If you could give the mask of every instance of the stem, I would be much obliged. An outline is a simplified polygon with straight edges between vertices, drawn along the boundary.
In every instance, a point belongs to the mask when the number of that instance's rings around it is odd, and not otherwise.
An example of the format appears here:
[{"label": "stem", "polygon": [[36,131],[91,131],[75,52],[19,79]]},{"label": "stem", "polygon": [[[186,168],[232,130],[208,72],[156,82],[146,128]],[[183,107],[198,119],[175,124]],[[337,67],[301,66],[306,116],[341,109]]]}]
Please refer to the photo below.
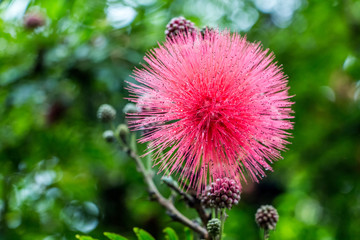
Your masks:
[{"label": "stem", "polygon": [[129,148],[125,150],[129,156],[135,160],[137,167],[138,171],[143,175],[146,185],[147,184],[149,192],[152,198],[158,202],[162,206],[167,209],[168,214],[175,220],[183,224],[207,239],[208,239],[208,233],[206,229],[202,227],[195,223],[178,211],[171,201],[162,196],[162,195],[158,190],[155,184],[152,179],[153,175],[151,172],[147,171],[143,163],[140,158],[135,151]]},{"label": "stem", "polygon": [[152,171],[152,153],[149,153],[146,157],[146,164],[147,166],[146,167],[148,171]]},{"label": "stem", "polygon": [[201,205],[201,200],[195,195],[187,193],[181,190],[178,185],[174,185],[173,183],[168,181],[164,181],[167,186],[181,196],[189,207],[194,208],[197,212],[202,221],[203,225],[206,226],[210,217],[211,216],[207,213],[206,212],[202,204]]},{"label": "stem", "polygon": [[226,217],[226,208],[222,208],[224,209],[221,209],[220,216],[221,223],[220,238],[218,239],[222,240],[224,233],[224,228]]},{"label": "stem", "polygon": [[269,238],[269,234],[270,236],[269,231],[268,229],[264,229],[264,240],[268,240]]}]

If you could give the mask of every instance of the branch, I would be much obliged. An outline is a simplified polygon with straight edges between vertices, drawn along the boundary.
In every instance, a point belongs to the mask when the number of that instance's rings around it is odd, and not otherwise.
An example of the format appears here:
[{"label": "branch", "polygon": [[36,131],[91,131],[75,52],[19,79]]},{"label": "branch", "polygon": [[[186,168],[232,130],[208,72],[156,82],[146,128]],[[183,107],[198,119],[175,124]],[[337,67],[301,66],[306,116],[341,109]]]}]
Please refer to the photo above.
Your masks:
[{"label": "branch", "polygon": [[143,163],[137,153],[129,148],[126,151],[129,156],[135,160],[138,170],[144,177],[145,182],[148,186],[151,197],[167,210],[168,214],[175,220],[179,222],[188,227],[194,231],[198,233],[206,239],[208,239],[208,233],[206,229],[202,227],[195,223],[178,211],[171,201],[163,197],[161,193],[158,190],[152,179],[152,174],[146,170]]},{"label": "branch", "polygon": [[197,199],[196,193],[191,195],[182,191],[176,183],[172,180],[166,179],[168,178],[162,178],[163,181],[168,187],[172,189],[178,194],[183,197],[184,201],[186,202],[188,206],[195,209],[200,217],[205,227],[210,217],[210,215],[206,213],[206,212],[202,204],[201,205],[201,201],[198,197]]}]

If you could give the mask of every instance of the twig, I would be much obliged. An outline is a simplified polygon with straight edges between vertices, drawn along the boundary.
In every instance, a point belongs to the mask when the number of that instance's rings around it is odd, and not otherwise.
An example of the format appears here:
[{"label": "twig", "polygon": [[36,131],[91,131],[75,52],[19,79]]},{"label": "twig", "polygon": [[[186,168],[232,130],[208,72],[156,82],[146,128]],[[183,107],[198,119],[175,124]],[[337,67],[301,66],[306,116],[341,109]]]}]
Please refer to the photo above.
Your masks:
[{"label": "twig", "polygon": [[204,226],[207,226],[208,221],[210,220],[211,216],[210,214],[206,213],[205,209],[201,202],[201,198],[200,200],[197,196],[196,190],[195,192],[188,184],[184,182],[183,184],[185,189],[189,189],[190,194],[186,193],[180,189],[178,185],[174,185],[173,182],[169,181],[164,181],[167,185],[177,193],[183,197],[188,206],[195,209],[201,219]]},{"label": "twig", "polygon": [[206,229],[200,226],[192,221],[177,210],[171,201],[162,196],[162,195],[158,190],[156,186],[153,181],[151,172],[146,171],[143,163],[137,153],[129,148],[126,151],[129,156],[135,160],[138,170],[144,177],[145,182],[148,186],[149,191],[152,198],[158,202],[162,206],[166,208],[168,214],[175,220],[181,223],[198,233],[206,239],[208,239],[208,233]]},{"label": "twig", "polygon": [[206,213],[206,212],[202,204],[201,205],[201,200],[198,198],[197,197],[196,193],[191,195],[183,191],[176,185],[171,181],[164,181],[166,184],[178,194],[183,197],[188,206],[195,209],[200,217],[204,226],[206,226],[210,217],[210,215]]},{"label": "twig", "polygon": [[196,192],[193,193],[195,194],[192,194],[194,200],[193,205],[192,207],[196,210],[202,221],[205,227],[207,224],[211,217],[211,215],[205,211],[205,209],[202,203],[201,204],[201,199],[198,198],[196,194]]}]

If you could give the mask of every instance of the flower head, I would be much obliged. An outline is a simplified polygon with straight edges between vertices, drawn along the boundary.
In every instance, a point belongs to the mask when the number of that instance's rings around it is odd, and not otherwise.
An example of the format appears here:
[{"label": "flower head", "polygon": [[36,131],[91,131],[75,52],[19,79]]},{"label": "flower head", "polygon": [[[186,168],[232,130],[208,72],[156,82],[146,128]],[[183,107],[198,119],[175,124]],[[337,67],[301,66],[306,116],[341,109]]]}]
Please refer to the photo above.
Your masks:
[{"label": "flower head", "polygon": [[245,178],[244,171],[255,181],[265,175],[264,169],[271,169],[269,163],[281,157],[279,152],[285,149],[286,139],[289,134],[285,131],[292,128],[290,120],[292,111],[288,93],[287,78],[277,64],[273,62],[274,56],[267,50],[263,50],[259,43],[251,43],[239,35],[213,30],[204,34],[196,33],[178,36],[168,40],[157,48],[150,51],[144,59],[147,63],[143,68],[134,70],[134,77],[138,83],[130,83],[129,91],[134,95],[129,99],[137,104],[140,100],[143,112],[128,116],[133,119],[130,123],[133,130],[139,130],[150,124],[153,126],[149,132],[143,135],[139,142],[148,142],[156,163],[160,165],[160,171],[166,169],[168,173],[180,172],[180,179],[189,186],[197,188],[199,192],[204,189],[208,182],[213,182],[216,178],[228,177],[237,181]]},{"label": "flower head", "polygon": [[219,179],[218,179],[214,182],[206,189],[205,193],[202,197],[202,200],[205,205],[205,206],[213,208],[225,208],[231,209],[233,205],[237,205],[240,199],[240,186],[236,183],[237,182],[226,177],[223,178]]},{"label": "flower head", "polygon": [[196,27],[195,27],[194,23],[189,20],[185,19],[185,18],[181,16],[179,17],[178,17],[171,19],[171,21],[167,24],[165,32],[166,37],[170,38],[182,34],[190,34],[196,31]]},{"label": "flower head", "polygon": [[98,109],[97,114],[97,118],[104,122],[109,122],[115,119],[116,115],[116,111],[111,105],[107,104],[102,104]]},{"label": "flower head", "polygon": [[267,230],[274,230],[279,219],[279,215],[277,211],[273,206],[269,205],[264,205],[259,208],[258,209],[255,215],[255,220],[259,227],[264,229]]},{"label": "flower head", "polygon": [[210,220],[209,221],[207,224],[207,229],[210,234],[210,235],[215,236],[216,236],[220,233],[221,227],[221,223],[220,219],[216,218],[214,218]]}]

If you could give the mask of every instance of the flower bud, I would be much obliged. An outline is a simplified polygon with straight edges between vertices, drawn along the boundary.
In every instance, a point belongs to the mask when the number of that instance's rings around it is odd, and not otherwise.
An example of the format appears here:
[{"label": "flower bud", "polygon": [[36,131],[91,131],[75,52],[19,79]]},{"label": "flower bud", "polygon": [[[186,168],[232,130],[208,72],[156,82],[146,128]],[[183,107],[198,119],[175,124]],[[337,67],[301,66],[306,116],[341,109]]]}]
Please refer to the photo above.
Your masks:
[{"label": "flower bud", "polygon": [[208,207],[215,208],[225,208],[231,209],[233,205],[237,205],[240,199],[240,187],[237,182],[226,177],[224,178],[218,179],[209,186],[202,197],[202,200],[204,204]]},{"label": "flower bud", "polygon": [[124,106],[123,111],[126,114],[136,113],[140,112],[138,106],[137,108],[136,104],[132,103],[128,103]]},{"label": "flower bud", "polygon": [[176,36],[180,34],[184,34],[191,33],[197,30],[194,24],[194,23],[189,20],[186,19],[182,16],[171,19],[171,21],[167,24],[165,32],[166,36],[166,37],[170,38]]},{"label": "flower bud", "polygon": [[218,218],[214,218],[210,220],[209,221],[207,225],[207,229],[210,235],[215,237],[215,236],[219,235],[221,228],[221,222]]},{"label": "flower bud", "polygon": [[33,12],[29,12],[31,13],[27,13],[24,17],[24,27],[27,29],[32,30],[42,26],[45,25],[45,18],[41,13]]},{"label": "flower bud", "polygon": [[115,139],[114,132],[111,130],[107,130],[103,132],[103,137],[106,141],[106,142],[110,143],[115,141]]},{"label": "flower bud", "polygon": [[257,211],[255,215],[255,220],[259,227],[264,229],[265,230],[274,230],[279,219],[279,216],[277,211],[273,206],[269,205],[262,205]]},{"label": "flower bud", "polygon": [[110,105],[108,104],[104,104],[100,106],[97,113],[97,118],[99,119],[103,122],[109,122],[115,119],[116,115],[116,110]]}]

